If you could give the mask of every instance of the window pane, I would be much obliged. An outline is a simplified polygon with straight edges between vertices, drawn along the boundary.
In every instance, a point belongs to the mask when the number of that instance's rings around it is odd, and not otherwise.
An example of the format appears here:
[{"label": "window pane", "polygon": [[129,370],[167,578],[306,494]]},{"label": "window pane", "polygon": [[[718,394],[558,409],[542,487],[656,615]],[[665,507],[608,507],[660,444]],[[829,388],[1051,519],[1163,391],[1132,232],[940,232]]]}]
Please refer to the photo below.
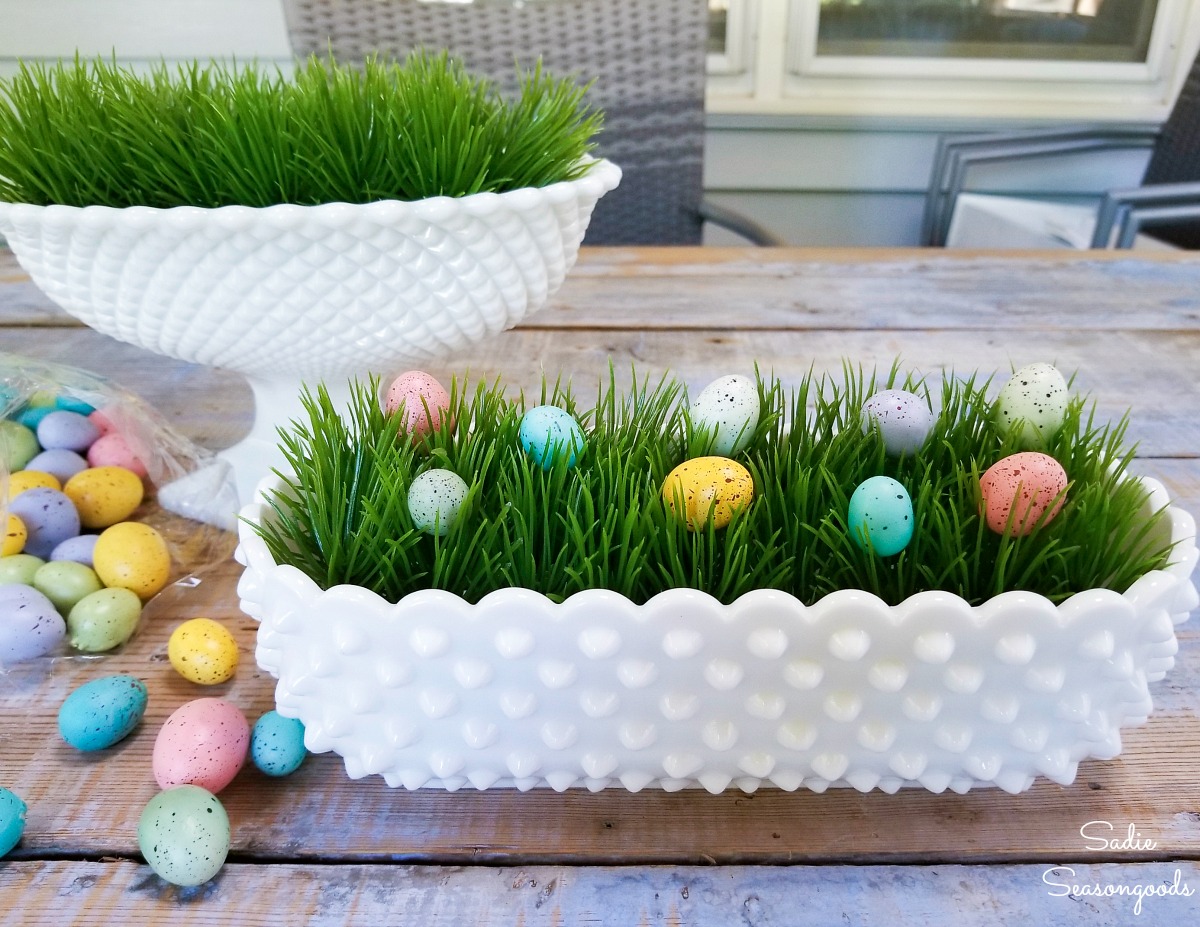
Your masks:
[{"label": "window pane", "polygon": [[727,52],[728,14],[729,0],[708,0],[709,17],[708,24],[708,39],[707,50],[708,54],[723,55]]},{"label": "window pane", "polygon": [[1027,59],[1122,62],[1145,62],[1158,0],[820,0],[817,55]]}]

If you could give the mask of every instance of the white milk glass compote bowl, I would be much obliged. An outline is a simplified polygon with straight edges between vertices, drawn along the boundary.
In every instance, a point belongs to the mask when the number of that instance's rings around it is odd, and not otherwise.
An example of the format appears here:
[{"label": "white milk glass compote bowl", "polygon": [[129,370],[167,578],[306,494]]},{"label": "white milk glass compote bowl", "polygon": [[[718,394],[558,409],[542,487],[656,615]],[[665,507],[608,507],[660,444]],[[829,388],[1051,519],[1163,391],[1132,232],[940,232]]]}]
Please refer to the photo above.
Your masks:
[{"label": "white milk glass compote bowl", "polygon": [[542,187],[450,198],[347,204],[150,208],[0,203],[0,232],[35,283],[62,308],[99,332],[164,355],[242,373],[253,387],[256,411],[250,435],[221,455],[233,465],[242,502],[250,501],[255,484],[282,461],[276,428],[301,415],[301,386],[324,382],[336,402],[345,402],[351,378],[392,373],[448,354],[504,330],[545,305],[573,265],[596,201],[619,183],[620,169],[606,160],[596,160],[582,177]]}]

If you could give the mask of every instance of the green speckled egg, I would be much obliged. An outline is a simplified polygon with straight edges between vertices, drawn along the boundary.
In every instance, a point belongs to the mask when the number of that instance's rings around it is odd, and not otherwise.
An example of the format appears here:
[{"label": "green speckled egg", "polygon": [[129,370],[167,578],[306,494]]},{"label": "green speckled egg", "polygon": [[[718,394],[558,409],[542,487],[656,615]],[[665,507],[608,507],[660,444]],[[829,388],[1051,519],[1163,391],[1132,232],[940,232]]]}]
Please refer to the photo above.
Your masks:
[{"label": "green speckled egg", "polygon": [[0,557],[0,585],[18,584],[23,585],[32,585],[35,574],[46,561],[38,557],[28,554],[23,553],[8,556]]},{"label": "green speckled egg", "polygon": [[1039,449],[1045,447],[1062,426],[1069,401],[1069,389],[1064,377],[1055,367],[1046,363],[1034,363],[1021,368],[1015,372],[999,393],[995,410],[997,426],[1004,435],[1011,435],[1019,429],[1019,441],[1023,449]]},{"label": "green speckled egg", "polygon": [[133,634],[139,622],[142,610],[141,600],[133,591],[119,587],[97,589],[83,597],[69,611],[66,621],[70,645],[76,649],[91,653],[104,652],[115,648],[126,642]]},{"label": "green speckled egg", "polygon": [[139,847],[148,864],[161,878],[175,885],[194,886],[208,881],[216,875],[224,864],[230,845],[230,826],[226,811],[216,796],[201,787],[190,785],[182,785],[161,792],[149,801],[141,816],[138,829]]}]

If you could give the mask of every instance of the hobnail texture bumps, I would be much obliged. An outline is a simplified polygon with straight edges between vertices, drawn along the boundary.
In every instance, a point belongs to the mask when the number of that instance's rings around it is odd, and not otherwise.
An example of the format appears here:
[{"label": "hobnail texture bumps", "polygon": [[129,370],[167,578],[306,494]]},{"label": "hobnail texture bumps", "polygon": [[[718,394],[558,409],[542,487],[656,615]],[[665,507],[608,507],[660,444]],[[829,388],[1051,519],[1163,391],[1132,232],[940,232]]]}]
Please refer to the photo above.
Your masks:
[{"label": "hobnail texture bumps", "polygon": [[[892,607],[864,591],[839,590],[810,607],[773,589],[751,592],[727,607],[698,590],[670,589],[641,606],[604,589],[583,591],[559,605],[528,589],[500,589],[474,605],[443,591],[420,591],[393,605],[361,587],[339,586],[324,592],[295,568],[276,565],[250,523],[271,516],[267,506],[255,503],[243,509],[238,558],[247,566],[238,589],[243,610],[259,621],[257,663],[278,678],[276,700],[280,713],[303,720],[309,750],[339,752],[352,779],[379,773],[392,787],[419,788],[664,788],[824,790],[833,784],[891,792],[905,786],[962,792],[984,783],[1019,793],[1040,776],[1070,784],[1082,759],[1117,756],[1123,726],[1144,721],[1153,708],[1148,687],[1172,667],[1177,646],[1174,628],[1198,602],[1190,577],[1197,561],[1194,520],[1176,507],[1168,509],[1171,538],[1177,542],[1169,568],[1142,576],[1126,593],[1087,590],[1056,606],[1037,594],[1010,591],[976,608],[949,592],[925,592]],[[1148,512],[1168,504],[1164,487],[1148,479]]]},{"label": "hobnail texture bumps", "polygon": [[330,203],[315,206],[131,208],[48,206],[0,203],[0,231],[33,281],[62,308],[102,333],[165,355],[264,377],[281,374],[333,379],[372,370],[386,370],[447,354],[507,328],[543,306],[572,267],[596,202],[620,181],[619,167],[599,160],[578,180],[502,193],[361,204]]}]

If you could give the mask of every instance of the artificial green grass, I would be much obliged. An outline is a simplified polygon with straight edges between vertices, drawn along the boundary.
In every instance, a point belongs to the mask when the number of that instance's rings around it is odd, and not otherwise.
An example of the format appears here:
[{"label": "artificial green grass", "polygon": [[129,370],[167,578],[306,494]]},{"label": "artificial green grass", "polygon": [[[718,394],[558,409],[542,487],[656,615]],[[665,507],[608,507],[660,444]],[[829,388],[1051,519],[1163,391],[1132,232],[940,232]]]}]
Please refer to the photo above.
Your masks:
[{"label": "artificial green grass", "polygon": [[[1142,574],[1165,565],[1170,551],[1155,544],[1157,515],[1145,519],[1146,491],[1125,471],[1133,452],[1122,447],[1127,421],[1100,426],[1081,398],[1072,400],[1062,429],[1046,450],[1063,464],[1072,483],[1060,515],[1025,538],[1002,537],[990,531],[979,514],[979,475],[994,461],[1022,449],[995,429],[987,381],[949,378],[940,385],[940,417],[921,452],[889,459],[877,432],[864,433],[859,409],[875,390],[898,386],[930,397],[925,382],[900,379],[895,369],[881,380],[848,367],[841,381],[807,375],[789,392],[774,378],[758,376],[762,418],[747,449],[735,456],[754,476],[756,499],[723,530],[689,531],[661,500],[665,475],[707,439],[690,424],[682,385],[669,378],[619,391],[611,374],[587,410],[564,384],[543,385],[538,402],[559,405],[578,417],[587,435],[587,448],[574,468],[561,460],[546,471],[523,452],[517,436],[525,397],[509,400],[501,383],[451,388],[454,421],[417,444],[398,432],[402,416],[382,413],[375,383],[356,385],[350,410],[336,409],[322,388],[304,397],[309,418],[280,433],[287,463],[294,472],[270,501],[275,513],[257,528],[277,562],[296,565],[324,589],[342,583],[366,586],[392,601],[424,587],[449,590],[472,602],[501,587],[516,586],[540,591],[558,602],[579,590],[605,587],[641,603],[669,587],[697,587],[728,603],[756,588],[782,589],[810,604],[838,589],[867,589],[893,605],[921,590],[948,590],[976,604],[1008,590],[1027,589],[1057,601],[1090,587],[1123,591]],[[915,536],[904,552],[886,559],[861,548],[847,534],[848,499],[860,481],[882,473],[906,485],[914,504]],[[406,489],[417,473],[432,467],[452,468],[470,485],[466,515],[441,539],[416,532],[407,514]]]},{"label": "artificial green grass", "polygon": [[22,65],[16,76],[0,82],[0,200],[40,205],[150,207],[347,203],[498,192],[577,178],[584,170],[603,116],[584,104],[585,86],[546,75],[539,67],[521,76],[519,97],[503,99],[486,79],[474,78],[450,57],[417,52],[400,65],[369,57],[359,68],[312,57],[290,77],[252,65],[193,64],[173,70],[162,63],[143,76],[104,59]]}]

